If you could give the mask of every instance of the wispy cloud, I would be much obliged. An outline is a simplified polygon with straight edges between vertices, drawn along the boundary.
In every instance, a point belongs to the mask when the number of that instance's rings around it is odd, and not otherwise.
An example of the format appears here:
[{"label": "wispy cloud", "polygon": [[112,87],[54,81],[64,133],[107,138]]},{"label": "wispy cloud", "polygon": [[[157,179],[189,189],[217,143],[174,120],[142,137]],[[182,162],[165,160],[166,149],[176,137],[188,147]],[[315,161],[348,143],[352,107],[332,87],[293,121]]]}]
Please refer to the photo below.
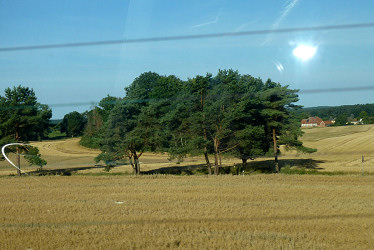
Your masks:
[{"label": "wispy cloud", "polygon": [[288,1],[285,7],[282,11],[280,16],[277,20],[272,26],[272,29],[275,29],[279,27],[279,25],[283,20],[291,11],[296,5],[300,0],[288,0]]},{"label": "wispy cloud", "polygon": [[222,6],[216,16],[214,20],[213,21],[205,22],[207,23],[198,24],[191,27],[193,28],[198,28],[209,25],[214,24],[218,22],[220,17],[222,13],[222,11],[224,6]]},{"label": "wispy cloud", "polygon": [[[271,30],[274,30],[278,28],[281,23],[292,10],[300,1],[301,0],[288,0],[285,5],[285,6],[280,13],[280,14],[278,18],[273,24],[271,28]],[[264,45],[271,41],[272,37],[272,33],[269,33],[266,38],[262,45]]]}]

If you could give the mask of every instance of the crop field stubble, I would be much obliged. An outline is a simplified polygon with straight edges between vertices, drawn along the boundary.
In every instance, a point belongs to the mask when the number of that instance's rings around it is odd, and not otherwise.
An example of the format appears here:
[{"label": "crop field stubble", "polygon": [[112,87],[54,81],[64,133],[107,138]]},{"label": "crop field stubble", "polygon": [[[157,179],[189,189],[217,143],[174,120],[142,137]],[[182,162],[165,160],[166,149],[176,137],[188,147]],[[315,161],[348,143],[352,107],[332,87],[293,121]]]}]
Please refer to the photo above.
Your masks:
[{"label": "crop field stubble", "polygon": [[230,248],[311,249],[370,249],[374,244],[374,176],[307,176],[270,174],[266,175],[236,176],[175,176],[159,175],[135,177],[131,176],[43,176],[36,179],[3,177],[0,182],[0,221],[0,249],[57,249],[82,248],[89,249],[98,248],[109,249],[146,248],[153,249],[182,247],[198,249],[215,248],[226,249]]},{"label": "crop field stubble", "polygon": [[[283,166],[288,165],[291,167],[305,167],[301,164],[306,161],[311,160],[318,162],[316,166],[320,171],[339,171],[359,174],[362,170],[362,156],[364,156],[364,171],[368,173],[374,173],[374,125],[361,125],[359,126],[329,127],[323,128],[304,129],[305,134],[302,138],[304,145],[310,147],[319,149],[316,153],[310,154],[302,154],[292,151],[286,151],[281,148],[282,155],[278,158],[283,160]],[[103,171],[103,166],[95,166],[94,159],[99,153],[99,150],[88,149],[79,145],[80,138],[72,138],[63,140],[36,142],[31,144],[38,147],[43,157],[48,163],[45,169],[75,169],[80,173],[99,173]],[[141,170],[146,171],[168,167],[177,166],[187,166],[203,164],[204,160],[203,157],[198,157],[188,158],[179,164],[176,164],[177,160],[169,161],[167,154],[160,154],[144,153],[140,159],[141,163]],[[0,175],[7,175],[15,173],[15,169],[5,161],[0,161]],[[112,173],[131,173],[133,169],[128,165],[118,166],[111,170]],[[231,166],[235,163],[240,163],[240,159],[224,158],[222,163]],[[22,162],[22,169],[26,171],[34,171],[38,168],[35,166],[28,166],[26,162]],[[255,160],[257,161],[272,160],[272,158],[260,158]],[[11,159],[15,160],[14,155],[9,155]]]},{"label": "crop field stubble", "polygon": [[[322,249],[370,249],[374,244],[374,175],[361,176],[361,155],[366,154],[365,171],[373,174],[374,129],[372,125],[359,126],[307,129],[303,139],[306,146],[318,148],[318,152],[311,155],[301,155],[294,152],[284,152],[280,159],[317,159],[319,171],[346,171],[354,174],[337,176],[278,175],[274,174],[241,176],[175,176],[155,175],[134,177],[130,175],[118,176],[98,176],[76,175],[71,176],[5,177],[16,170],[1,161],[0,196],[0,249],[15,249],[122,248],[221,248]],[[76,173],[102,173],[103,167],[94,167],[93,159],[99,151],[80,147],[76,138],[72,139],[32,143],[38,146],[50,169],[83,168]],[[148,153],[141,157],[143,171],[176,165],[175,161],[168,161],[168,156]],[[203,158],[188,158],[177,166],[202,164]],[[132,172],[129,165],[115,167],[110,173]],[[34,171],[36,167],[23,164],[25,171]],[[238,159],[224,159],[224,163],[238,162]]]},{"label": "crop field stubble", "polygon": [[301,138],[305,146],[319,149],[316,153],[310,154],[309,156],[295,153],[296,152],[284,152],[283,157],[286,158],[311,158],[320,162],[317,167],[322,171],[338,171],[354,173],[360,173],[362,170],[362,156],[364,156],[364,172],[374,173],[374,125],[353,125],[351,126],[332,127],[320,128],[304,129],[305,135]]}]

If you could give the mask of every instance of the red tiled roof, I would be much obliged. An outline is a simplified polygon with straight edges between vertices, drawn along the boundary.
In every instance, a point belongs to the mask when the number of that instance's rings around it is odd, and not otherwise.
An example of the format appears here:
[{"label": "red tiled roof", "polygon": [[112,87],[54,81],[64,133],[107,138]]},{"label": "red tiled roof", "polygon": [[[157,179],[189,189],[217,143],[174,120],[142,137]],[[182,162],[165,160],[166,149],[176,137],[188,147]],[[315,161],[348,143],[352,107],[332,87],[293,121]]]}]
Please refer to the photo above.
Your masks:
[{"label": "red tiled roof", "polygon": [[333,125],[333,122],[331,120],[328,120],[324,121],[325,125]]},{"label": "red tiled roof", "polygon": [[304,119],[300,122],[303,124],[315,124],[319,125],[323,120],[317,116],[313,117],[309,117],[308,119]]}]

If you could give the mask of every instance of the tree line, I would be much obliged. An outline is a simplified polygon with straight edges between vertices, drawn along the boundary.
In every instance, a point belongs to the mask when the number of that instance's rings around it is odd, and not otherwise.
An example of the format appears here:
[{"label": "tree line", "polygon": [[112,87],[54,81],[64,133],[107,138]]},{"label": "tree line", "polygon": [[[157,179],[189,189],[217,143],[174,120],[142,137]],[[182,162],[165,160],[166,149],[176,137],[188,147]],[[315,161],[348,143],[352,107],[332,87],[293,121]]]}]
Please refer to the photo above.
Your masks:
[{"label": "tree line", "polygon": [[349,124],[349,121],[355,118],[358,120],[362,119],[364,124],[374,124],[374,104],[356,104],[354,105],[345,105],[333,107],[319,107],[303,108],[297,111],[298,115],[299,115],[300,119],[305,119],[312,116],[316,116],[320,117],[324,120],[330,120],[334,119],[336,120],[335,124],[339,126]]},{"label": "tree line", "polygon": [[[103,161],[109,166],[126,159],[130,162],[135,174],[140,174],[140,158],[145,151],[169,153],[171,159],[177,159],[181,161],[184,157],[200,155],[204,157],[209,174],[218,174],[223,155],[228,155],[242,159],[243,165],[250,159],[266,155],[274,155],[274,171],[279,172],[278,157],[280,145],[310,153],[316,150],[304,147],[299,138],[302,134],[296,112],[302,107],[295,104],[298,100],[297,91],[270,80],[265,81],[231,70],[219,70],[215,76],[209,73],[204,76],[199,75],[184,81],[173,75],[166,76],[151,72],[146,72],[140,75],[126,88],[124,97],[107,96],[100,101],[96,107],[82,114],[75,111],[67,114],[57,127],[68,136],[76,136],[83,135],[80,143],[86,147],[97,148],[102,151],[96,158],[96,162]],[[35,92],[27,87],[18,86],[13,88],[6,88],[4,96],[0,96],[0,146],[13,142],[25,142],[44,139],[50,131],[49,121],[53,111],[46,105],[38,103]],[[35,147],[27,146],[23,147],[8,147],[7,152],[15,152],[18,157],[17,164],[19,167],[19,155],[23,152],[27,152],[29,163],[41,166],[46,164]],[[213,156],[213,162],[208,156]]]},{"label": "tree line", "polygon": [[[137,77],[130,86],[125,88],[125,96],[121,98],[107,96],[93,109],[87,113],[87,122],[81,142],[84,146],[98,148],[102,151],[96,158],[96,162],[103,161],[109,165],[113,165],[117,161],[127,159],[132,166],[135,174],[140,174],[140,163],[139,159],[145,151],[158,152],[167,152],[171,158],[182,159],[188,155],[200,155],[204,156],[208,172],[218,174],[222,161],[222,155],[227,154],[240,158],[244,164],[250,159],[268,154],[274,155],[274,170],[279,173],[278,158],[280,145],[310,153],[316,151],[303,146],[299,138],[302,134],[295,111],[302,107],[295,104],[298,100],[297,90],[290,89],[269,79],[264,82],[260,79],[247,75],[241,75],[238,71],[230,70],[219,70],[216,76],[208,73],[204,76],[199,75],[184,81],[172,75],[168,76],[163,76],[153,72],[146,72]],[[214,162],[210,162],[209,155],[214,155]]]}]

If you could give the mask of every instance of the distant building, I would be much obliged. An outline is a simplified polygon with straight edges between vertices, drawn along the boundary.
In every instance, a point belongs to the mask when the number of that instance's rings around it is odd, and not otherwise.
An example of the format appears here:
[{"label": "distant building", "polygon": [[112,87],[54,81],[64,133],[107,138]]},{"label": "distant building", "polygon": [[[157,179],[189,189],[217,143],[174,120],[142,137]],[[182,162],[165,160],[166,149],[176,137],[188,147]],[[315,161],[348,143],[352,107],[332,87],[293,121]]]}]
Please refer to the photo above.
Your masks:
[{"label": "distant building", "polygon": [[327,127],[331,126],[336,122],[333,120],[325,120],[327,121],[322,121],[324,122],[324,126]]},{"label": "distant building", "polygon": [[347,124],[351,124],[355,125],[359,124],[363,124],[363,119],[361,118],[360,120],[354,119],[348,119],[348,120]]},{"label": "distant building", "polygon": [[310,117],[301,121],[301,127],[307,128],[310,127],[326,127],[330,126],[334,124],[334,121],[329,120],[323,121],[320,117],[316,116],[312,117]]}]

